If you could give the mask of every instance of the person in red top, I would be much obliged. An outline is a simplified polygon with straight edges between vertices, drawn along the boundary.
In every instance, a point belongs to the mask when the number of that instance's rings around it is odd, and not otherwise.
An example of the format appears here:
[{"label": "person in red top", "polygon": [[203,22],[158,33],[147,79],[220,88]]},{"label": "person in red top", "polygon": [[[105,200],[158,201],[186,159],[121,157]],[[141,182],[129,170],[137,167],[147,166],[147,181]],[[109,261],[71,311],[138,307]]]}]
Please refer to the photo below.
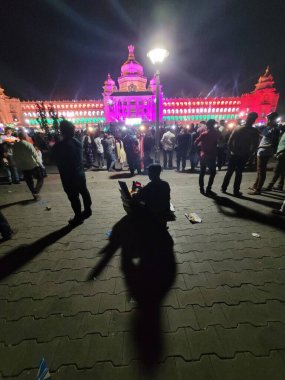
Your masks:
[{"label": "person in red top", "polygon": [[[200,144],[200,166],[201,166],[199,178],[200,193],[208,195],[215,195],[215,193],[211,190],[214,180],[216,173],[216,167],[217,145],[218,141],[222,138],[220,132],[215,129],[216,120],[211,119],[206,122],[207,131],[201,133],[201,135],[196,139],[195,144],[198,145]],[[204,175],[205,177],[207,166],[210,174],[208,184],[205,193],[204,186]]]}]

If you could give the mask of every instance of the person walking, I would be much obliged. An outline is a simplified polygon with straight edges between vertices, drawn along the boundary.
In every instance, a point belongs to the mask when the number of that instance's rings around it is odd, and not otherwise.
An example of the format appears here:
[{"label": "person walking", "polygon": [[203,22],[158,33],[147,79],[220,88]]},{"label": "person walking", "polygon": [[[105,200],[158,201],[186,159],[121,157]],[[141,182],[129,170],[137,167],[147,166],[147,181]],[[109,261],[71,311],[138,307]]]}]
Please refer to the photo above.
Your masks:
[{"label": "person walking", "polygon": [[139,142],[135,135],[133,131],[128,131],[127,135],[125,136],[123,140],[124,150],[125,150],[131,176],[134,176],[135,172],[136,169],[139,175],[141,173],[140,150],[139,143]]},{"label": "person walking", "polygon": [[[271,191],[274,188],[276,190],[282,191],[284,187],[285,167],[285,132],[284,132],[280,140],[277,148],[277,152],[275,156],[277,160],[277,163],[274,170],[274,174],[272,179],[266,188],[267,191]],[[279,182],[276,188],[273,187],[277,181],[279,178]]]},{"label": "person walking", "polygon": [[116,161],[118,165],[119,169],[119,170],[123,170],[124,166],[124,164],[126,161],[126,155],[123,144],[122,140],[118,137],[119,136],[115,137],[115,145]]},{"label": "person walking", "polygon": [[228,168],[223,181],[221,189],[222,193],[226,193],[229,184],[232,176],[235,171],[235,179],[233,189],[233,194],[238,197],[242,196],[242,193],[240,191],[240,187],[242,179],[242,174],[244,170],[246,164],[249,158],[256,150],[258,146],[259,142],[259,133],[257,129],[253,127],[253,125],[258,117],[258,115],[255,111],[248,114],[248,115],[244,126],[238,126],[232,133],[229,139],[228,143],[229,153],[230,151],[229,159]]},{"label": "person walking", "polygon": [[[83,221],[92,215],[91,205],[92,205],[91,197],[86,185],[86,179],[83,164],[83,150],[82,143],[74,137],[75,132],[75,128],[73,124],[66,120],[60,121],[60,131],[63,139],[55,144],[52,149],[52,153],[58,168],[64,190],[68,197],[75,216],[69,220],[69,224],[73,227],[83,223]],[[83,200],[84,210],[85,211],[81,212],[81,202],[79,198],[80,194]]]},{"label": "person walking", "polygon": [[177,168],[176,171],[179,172],[180,170],[180,164],[182,161],[182,172],[185,172],[186,164],[187,153],[189,148],[191,144],[191,136],[188,132],[186,128],[181,128],[180,133],[178,134],[176,142],[177,142],[176,153],[177,164]]},{"label": "person walking", "polygon": [[279,115],[277,112],[273,112],[267,115],[267,125],[261,132],[262,138],[258,147],[257,154],[257,175],[256,180],[254,184],[250,189],[249,195],[257,195],[261,194],[262,187],[266,179],[267,164],[272,156],[276,150],[278,144],[279,136],[279,131],[277,121]]},{"label": "person walking", "polygon": [[[42,171],[39,157],[33,145],[26,140],[26,134],[23,130],[18,133],[18,137],[20,141],[15,143],[13,147],[13,154],[14,160],[18,169],[22,171],[25,181],[33,196],[35,200],[39,200],[39,194],[44,182],[43,172]],[[35,186],[34,179],[38,180],[37,181]]]},{"label": "person walking", "polygon": [[173,153],[175,146],[176,138],[174,134],[168,129],[163,135],[161,141],[163,153],[163,163],[164,169],[172,169],[173,167]]},{"label": "person walking", "polygon": [[[200,173],[199,178],[200,194],[212,196],[217,195],[212,191],[212,187],[216,173],[216,168],[217,146],[218,142],[221,137],[220,132],[215,129],[216,120],[212,119],[209,119],[206,124],[207,130],[201,133],[199,137],[195,140],[195,144],[198,145],[200,144]],[[207,166],[210,174],[207,187],[205,193],[204,186],[204,179],[206,172]]]}]

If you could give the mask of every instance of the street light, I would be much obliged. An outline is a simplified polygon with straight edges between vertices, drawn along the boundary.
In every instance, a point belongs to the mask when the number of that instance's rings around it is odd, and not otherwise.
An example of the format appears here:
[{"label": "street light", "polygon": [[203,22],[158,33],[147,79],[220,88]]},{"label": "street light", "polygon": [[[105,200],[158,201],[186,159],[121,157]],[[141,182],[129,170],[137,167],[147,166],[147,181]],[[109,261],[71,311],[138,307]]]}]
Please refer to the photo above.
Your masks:
[{"label": "street light", "polygon": [[159,96],[160,80],[160,76],[159,78],[160,73],[158,67],[159,65],[163,63],[164,59],[169,55],[169,53],[166,49],[160,48],[156,48],[151,50],[150,50],[147,55],[151,61],[156,67],[156,71],[155,75],[156,79],[156,121],[155,142],[155,162],[158,163],[160,162],[159,145],[160,141],[159,124],[160,123],[159,116]]}]

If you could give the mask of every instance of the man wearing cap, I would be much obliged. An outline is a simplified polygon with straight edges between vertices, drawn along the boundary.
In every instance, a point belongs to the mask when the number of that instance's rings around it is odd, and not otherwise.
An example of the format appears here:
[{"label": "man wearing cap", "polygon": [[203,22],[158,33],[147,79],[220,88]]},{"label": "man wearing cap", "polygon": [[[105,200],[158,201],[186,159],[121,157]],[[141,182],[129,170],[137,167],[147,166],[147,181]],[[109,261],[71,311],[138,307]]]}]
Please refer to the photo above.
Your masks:
[{"label": "man wearing cap", "polygon": [[[200,167],[201,165],[199,179],[200,193],[208,195],[216,195],[211,189],[213,184],[216,173],[217,146],[218,142],[222,137],[221,133],[215,129],[216,121],[213,119],[211,119],[206,122],[207,131],[201,133],[201,135],[195,140],[195,144],[198,145],[200,144]],[[208,184],[206,190],[206,194],[204,188],[204,175],[205,177],[207,166],[210,174]]]},{"label": "man wearing cap", "polygon": [[248,113],[248,115],[244,126],[239,126],[235,128],[230,137],[228,143],[230,154],[228,168],[222,184],[221,191],[225,193],[230,182],[232,176],[235,171],[235,178],[233,191],[234,195],[239,197],[243,194],[240,191],[240,187],[242,179],[242,174],[245,166],[249,158],[256,150],[258,146],[259,142],[259,133],[257,129],[253,127],[253,125],[259,115],[255,112]]},{"label": "man wearing cap", "polygon": [[273,155],[276,150],[278,143],[279,135],[279,131],[277,121],[279,115],[277,112],[273,112],[267,115],[267,126],[261,131],[262,138],[258,147],[257,154],[257,176],[256,180],[254,184],[250,189],[249,195],[260,195],[261,191],[266,178],[266,174],[267,166],[269,160]]}]

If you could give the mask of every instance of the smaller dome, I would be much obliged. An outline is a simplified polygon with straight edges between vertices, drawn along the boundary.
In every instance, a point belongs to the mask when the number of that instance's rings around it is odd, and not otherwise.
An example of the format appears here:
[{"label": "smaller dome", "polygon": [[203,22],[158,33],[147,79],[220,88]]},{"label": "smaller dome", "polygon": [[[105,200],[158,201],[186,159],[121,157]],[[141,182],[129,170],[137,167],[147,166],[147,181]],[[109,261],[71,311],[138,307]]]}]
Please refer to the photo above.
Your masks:
[{"label": "smaller dome", "polygon": [[108,76],[104,83],[104,85],[108,85],[111,86],[109,85],[113,86],[115,85],[115,81],[111,78],[110,74],[108,72]]}]

